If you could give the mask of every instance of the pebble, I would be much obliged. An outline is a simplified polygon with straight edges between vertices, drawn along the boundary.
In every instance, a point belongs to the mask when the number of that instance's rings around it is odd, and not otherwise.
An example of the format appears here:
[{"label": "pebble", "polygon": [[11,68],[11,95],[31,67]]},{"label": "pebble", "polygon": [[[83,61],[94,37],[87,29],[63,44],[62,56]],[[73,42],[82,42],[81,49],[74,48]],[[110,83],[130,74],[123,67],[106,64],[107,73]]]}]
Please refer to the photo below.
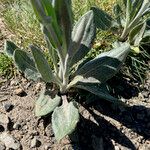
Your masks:
[{"label": "pebble", "polygon": [[9,112],[13,109],[14,105],[10,104],[10,103],[6,104],[4,106],[5,111],[8,112]]},{"label": "pebble", "polygon": [[31,141],[31,146],[29,147],[33,148],[38,147],[42,144],[41,143],[37,138],[38,137],[34,137]]},{"label": "pebble", "polygon": [[149,93],[146,91],[142,93],[142,94],[144,98],[148,98],[149,97]]},{"label": "pebble", "polygon": [[0,143],[0,150],[6,150],[6,148],[4,144]]},{"label": "pebble", "polygon": [[37,83],[35,87],[35,91],[39,91],[40,90],[42,85],[40,84],[42,83]]},{"label": "pebble", "polygon": [[21,126],[19,123],[15,123],[13,126],[13,129],[18,130],[22,127]]},{"label": "pebble", "polygon": [[46,145],[45,145],[44,149],[46,150],[50,150],[51,146],[52,145],[48,144]]},{"label": "pebble", "polygon": [[25,91],[21,88],[17,88],[19,89],[14,90],[14,94],[19,96],[22,97],[27,95]]},{"label": "pebble", "polygon": [[5,114],[0,113],[0,123],[4,124],[8,124],[9,122],[9,117]]},{"label": "pebble", "polygon": [[14,86],[18,84],[15,80],[13,80],[10,82],[10,86]]},{"label": "pebble", "polygon": [[114,149],[116,150],[120,150],[119,146],[115,146]]},{"label": "pebble", "polygon": [[5,132],[1,134],[0,137],[0,141],[5,144],[6,148],[9,149],[19,150],[21,146],[20,142],[18,141],[11,135],[6,132]]}]

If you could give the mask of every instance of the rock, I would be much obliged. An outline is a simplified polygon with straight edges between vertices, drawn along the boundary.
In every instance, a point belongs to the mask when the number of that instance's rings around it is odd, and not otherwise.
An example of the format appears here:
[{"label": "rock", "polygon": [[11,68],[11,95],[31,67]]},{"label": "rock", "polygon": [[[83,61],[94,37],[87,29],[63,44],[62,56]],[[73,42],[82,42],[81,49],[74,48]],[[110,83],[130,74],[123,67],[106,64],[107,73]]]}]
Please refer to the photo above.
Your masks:
[{"label": "rock", "polygon": [[15,90],[14,93],[14,94],[19,96],[22,97],[27,95],[25,91],[21,88],[19,88]]},{"label": "rock", "polygon": [[6,112],[10,112],[13,108],[15,106],[9,103],[7,104],[5,104],[4,107]]},{"label": "rock", "polygon": [[144,98],[148,98],[149,96],[149,92],[147,91],[143,92],[142,94]]},{"label": "rock", "polygon": [[119,146],[116,146],[115,145],[114,150],[120,150]]},{"label": "rock", "polygon": [[6,115],[1,113],[0,116],[0,132],[2,132],[6,129],[7,129],[8,124],[10,120],[8,116]]},{"label": "rock", "polygon": [[18,84],[15,80],[13,80],[10,82],[10,86],[14,86]]},{"label": "rock", "polygon": [[6,132],[5,132],[1,134],[0,137],[0,141],[5,144],[6,148],[9,149],[19,150],[21,146],[20,142],[18,141],[11,135]]},{"label": "rock", "polygon": [[13,126],[13,129],[18,130],[22,127],[21,126],[19,123],[15,123]]},{"label": "rock", "polygon": [[35,87],[35,91],[39,91],[40,90],[42,85],[40,84],[42,83],[37,83]]},{"label": "rock", "polygon": [[150,146],[146,144],[144,145],[143,145],[138,149],[141,150],[150,150]]},{"label": "rock", "polygon": [[31,141],[31,146],[29,147],[33,148],[38,147],[42,144],[41,143],[37,138],[38,137],[34,137]]},{"label": "rock", "polygon": [[51,146],[50,144],[46,144],[44,148],[46,150],[50,150]]},{"label": "rock", "polygon": [[0,143],[0,150],[6,150],[6,148],[4,144]]},{"label": "rock", "polygon": [[9,122],[9,117],[7,115],[0,113],[0,123],[4,124],[8,124]]}]

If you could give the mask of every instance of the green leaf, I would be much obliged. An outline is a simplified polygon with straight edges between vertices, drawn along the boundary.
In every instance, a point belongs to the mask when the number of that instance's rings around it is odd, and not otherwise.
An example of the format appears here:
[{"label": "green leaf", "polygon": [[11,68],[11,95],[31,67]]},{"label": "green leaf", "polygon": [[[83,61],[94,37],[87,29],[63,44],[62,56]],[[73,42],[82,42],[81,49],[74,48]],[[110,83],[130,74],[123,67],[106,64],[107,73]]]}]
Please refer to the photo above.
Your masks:
[{"label": "green leaf", "polygon": [[90,49],[92,45],[92,43],[95,37],[96,31],[96,30],[94,22],[94,15],[92,10],[90,10],[79,19],[79,20],[75,25],[72,32],[72,42],[69,48],[69,50],[68,52],[70,57],[70,61],[72,65],[79,61],[80,60],[87,54]]},{"label": "green leaf", "polygon": [[127,0],[126,9],[126,25],[129,25],[131,19],[130,16],[131,16],[130,13],[131,15],[132,5],[132,0]]},{"label": "green leaf", "polygon": [[30,46],[34,59],[34,60],[36,64],[36,66],[41,75],[43,80],[46,82],[50,82],[54,81],[54,75],[51,68],[50,67],[46,59],[45,58],[44,54],[42,52],[39,48],[32,45]]},{"label": "green leaf", "polygon": [[61,99],[58,95],[54,95],[53,93],[46,91],[45,93],[45,91],[41,93],[38,99],[35,104],[35,115],[38,116],[44,116],[50,113],[60,104],[61,100]]},{"label": "green leaf", "polygon": [[55,0],[53,5],[54,5],[55,10],[57,18],[58,23],[62,30],[64,42],[66,47],[63,47],[67,49],[68,49],[69,45],[71,41],[70,42],[72,29],[73,19],[73,15],[71,7],[71,0]]},{"label": "green leaf", "polygon": [[[129,13],[130,16],[129,17],[131,22],[133,20],[139,11],[139,9],[140,9],[143,2],[140,0],[136,0],[128,2],[128,6],[129,4],[128,9],[126,4],[126,10],[129,9],[130,9],[130,15]],[[127,11],[126,14],[127,16]],[[127,1],[126,2],[127,4]]]},{"label": "green leaf", "polygon": [[39,78],[41,77],[35,66],[35,64],[33,60],[29,54],[24,51],[20,50],[21,49],[16,49],[14,53],[14,61],[17,68],[22,72],[23,72],[28,79],[31,79],[35,81]]},{"label": "green leaf", "polygon": [[140,46],[140,42],[141,42],[145,32],[146,27],[146,23],[144,23],[141,29],[136,37],[134,42],[134,46]]},{"label": "green leaf", "polygon": [[93,10],[94,14],[94,20],[97,28],[101,29],[102,30],[107,30],[112,29],[110,28],[114,26],[114,22],[115,22],[113,18],[108,14],[104,11],[99,8],[95,7],[90,8]]},{"label": "green leaf", "polygon": [[57,52],[58,52],[60,56],[62,56],[62,52],[61,48],[62,42],[60,29],[56,19],[55,11],[51,4],[52,3],[48,0],[31,0],[32,5],[35,13],[38,19],[43,26],[43,31],[49,39],[49,40],[54,47],[55,48],[57,48]]},{"label": "green leaf", "polygon": [[[55,8],[54,8],[49,0],[43,0],[41,1],[45,11],[45,14],[51,18],[51,21],[49,22],[52,26],[54,30],[59,42],[61,43],[62,41],[62,35],[59,23],[58,22],[55,10]],[[54,36],[54,34],[52,37],[51,35],[51,40],[55,38],[53,38]],[[44,34],[46,34],[45,31]],[[49,34],[51,33],[46,33]],[[48,29],[47,30],[48,32]]]},{"label": "green leaf", "polygon": [[122,20],[123,12],[120,6],[118,5],[120,4],[116,4],[113,8],[113,11],[115,15],[115,19],[116,19],[118,24],[121,25],[122,25],[121,20]]},{"label": "green leaf", "polygon": [[97,84],[93,84],[81,83],[77,83],[79,84],[75,85],[75,87],[88,91],[94,94],[95,95],[96,95],[101,98],[106,100],[112,103],[119,104],[123,104],[124,106],[124,103],[118,99],[110,95],[107,91],[103,89],[101,85]]},{"label": "green leaf", "polygon": [[[129,35],[129,40],[132,45],[137,37],[138,39],[139,33],[141,30],[144,31],[145,31],[146,25],[143,21],[142,23],[136,25],[131,31]],[[143,34],[144,34],[144,33],[143,32]]]},{"label": "green leaf", "polygon": [[14,52],[17,48],[18,50],[18,46],[16,46],[13,42],[9,41],[5,41],[4,48],[5,53],[10,57],[13,57]]},{"label": "green leaf", "polygon": [[47,18],[47,17],[42,4],[41,1],[42,0],[30,0],[33,8],[36,15],[36,16],[41,23],[45,23],[46,22],[47,23],[49,19],[50,21],[50,18]]},{"label": "green leaf", "polygon": [[86,63],[80,68],[76,71],[75,76],[75,78],[71,81],[74,82],[74,80],[86,83],[92,83],[96,81],[99,81],[99,83],[103,83],[107,81],[109,79],[113,77],[118,71],[121,67],[126,58],[128,53],[129,53],[130,49],[130,45],[127,43],[121,44],[121,47],[116,48],[111,50],[111,51],[103,53],[99,55],[94,59]]},{"label": "green leaf", "polygon": [[77,108],[75,107],[74,102],[71,102],[69,103],[65,105],[65,104],[61,106],[56,108],[53,113],[52,116],[52,126],[55,136],[55,137],[58,141],[60,140],[67,135],[72,133],[74,131],[77,124],[79,120],[79,113]]}]

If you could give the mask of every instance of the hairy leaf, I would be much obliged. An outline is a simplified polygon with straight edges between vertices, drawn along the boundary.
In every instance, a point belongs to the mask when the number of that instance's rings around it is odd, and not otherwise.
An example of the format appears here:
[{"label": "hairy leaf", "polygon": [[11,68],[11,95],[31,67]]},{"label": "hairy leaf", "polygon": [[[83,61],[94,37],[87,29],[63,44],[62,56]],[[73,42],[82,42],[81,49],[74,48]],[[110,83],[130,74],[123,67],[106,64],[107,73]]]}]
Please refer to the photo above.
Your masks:
[{"label": "hairy leaf", "polygon": [[126,9],[126,25],[128,25],[131,19],[130,17],[131,17],[132,4],[132,0],[127,0]]},{"label": "hairy leaf", "polygon": [[64,42],[66,47],[63,47],[67,50],[71,41],[70,42],[71,37],[72,27],[73,19],[71,7],[71,0],[55,0],[53,4],[55,9],[56,14],[58,23],[60,26],[62,30]]},{"label": "hairy leaf", "polygon": [[113,27],[116,23],[114,19],[108,14],[104,11],[99,8],[95,7],[90,8],[93,10],[94,14],[94,19],[96,27],[102,30],[108,30],[112,28],[110,27]]},{"label": "hairy leaf", "polygon": [[41,93],[38,99],[35,104],[35,115],[38,116],[44,116],[52,112],[60,103],[61,99],[58,95],[54,95],[54,93],[52,96],[52,93],[46,91],[45,93],[45,91]]},{"label": "hairy leaf", "polygon": [[68,51],[71,60],[70,60],[72,65],[79,61],[80,60],[87,54],[90,49],[92,45],[92,43],[95,37],[96,30],[94,22],[94,15],[92,10],[90,10],[79,19],[79,20],[75,25],[72,32],[72,42],[69,48],[69,53]]},{"label": "hairy leaf", "polygon": [[9,41],[5,41],[4,48],[5,53],[10,57],[13,57],[14,52],[17,48],[18,50],[18,46],[16,46],[13,42]]},{"label": "hairy leaf", "polygon": [[48,0],[31,0],[32,5],[35,13],[38,19],[42,25],[44,34],[46,34],[46,37],[49,38],[49,41],[53,47],[57,49],[58,56],[59,55],[62,59],[63,55],[62,48],[61,49],[62,42],[60,29],[58,24],[57,21],[54,8],[52,6],[51,2]]},{"label": "hairy leaf", "polygon": [[115,15],[115,19],[116,19],[118,24],[121,25],[122,25],[121,21],[122,19],[123,14],[122,16],[123,12],[120,6],[118,5],[120,4],[116,4],[113,8],[113,11]]},{"label": "hairy leaf", "polygon": [[96,95],[101,98],[106,100],[112,103],[119,104],[125,104],[123,102],[116,98],[112,96],[98,84],[93,84],[81,83],[77,83],[79,84],[75,85],[75,87],[88,91],[94,94],[95,95]]},{"label": "hairy leaf", "polygon": [[141,41],[142,41],[143,36],[145,32],[146,27],[146,23],[144,23],[141,29],[137,35],[134,42],[134,46],[139,46]]},{"label": "hairy leaf", "polygon": [[35,66],[35,64],[33,60],[29,54],[24,51],[20,50],[21,49],[16,49],[14,53],[14,60],[15,64],[20,71],[23,72],[28,79],[31,79],[36,81],[37,79],[41,77]]},{"label": "hairy leaf", "polygon": [[[74,84],[79,81],[81,82],[92,83],[96,81],[99,81],[99,83],[103,83],[105,82],[109,79],[115,75],[122,65],[125,60],[126,57],[130,50],[130,48],[129,44],[125,43],[121,45],[121,47],[116,48],[108,52],[103,53],[98,56],[94,59],[90,61],[85,64],[80,68],[79,68],[75,74],[76,75],[73,81],[72,81]],[[76,81],[76,82],[74,81],[75,79]],[[71,82],[70,84],[72,84]]]},{"label": "hairy leaf", "polygon": [[[142,36],[143,36],[146,26],[147,25],[143,22],[141,23],[136,25],[133,29],[133,31],[132,29],[129,35],[129,40],[132,45],[137,37],[138,39],[139,33],[142,29],[143,33]],[[140,36],[140,38],[141,38],[141,37]]]},{"label": "hairy leaf", "polygon": [[77,108],[75,107],[74,102],[71,102],[69,103],[56,108],[53,113],[52,116],[52,126],[55,136],[55,137],[58,141],[60,140],[67,135],[72,133],[74,131],[78,121],[79,121],[79,113]]},{"label": "hairy leaf", "polygon": [[35,63],[36,63],[36,66],[41,75],[43,80],[46,82],[50,82],[54,81],[54,75],[51,68],[50,67],[46,59],[45,58],[44,54],[42,52],[39,48],[32,45],[29,47],[31,48]]}]

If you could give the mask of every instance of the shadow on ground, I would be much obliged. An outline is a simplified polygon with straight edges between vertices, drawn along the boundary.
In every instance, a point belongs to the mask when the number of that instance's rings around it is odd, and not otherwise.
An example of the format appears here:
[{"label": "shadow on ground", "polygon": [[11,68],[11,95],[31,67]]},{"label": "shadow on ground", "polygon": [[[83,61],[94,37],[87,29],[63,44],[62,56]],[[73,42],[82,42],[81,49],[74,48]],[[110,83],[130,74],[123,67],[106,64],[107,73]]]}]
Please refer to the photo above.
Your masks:
[{"label": "shadow on ground", "polygon": [[[79,145],[80,149],[90,150],[94,149],[95,150],[111,150],[115,149],[114,143],[117,143],[126,149],[135,150],[137,149],[136,145],[132,142],[133,139],[137,140],[138,136],[142,136],[143,139],[146,140],[150,138],[150,126],[149,122],[150,118],[150,109],[140,105],[130,106],[126,108],[114,108],[111,104],[97,98],[97,100],[89,104],[86,104],[81,102],[81,104],[84,108],[90,114],[85,114],[81,115],[81,120],[79,124],[78,125],[77,129]],[[116,78],[114,81],[109,83],[117,83],[114,85],[118,88],[114,89],[115,93],[115,95],[129,99],[132,101],[132,97],[133,97],[137,96],[139,92],[138,88],[135,87],[128,83],[128,81],[124,80],[124,79],[119,82]],[[108,118],[108,117],[113,119],[114,120],[120,124],[118,125],[114,125],[104,117]],[[127,129],[121,129],[123,125]],[[131,132],[135,133],[134,134],[133,136]],[[121,125],[121,127],[117,127],[120,125]],[[97,112],[99,113],[94,113]]]}]

